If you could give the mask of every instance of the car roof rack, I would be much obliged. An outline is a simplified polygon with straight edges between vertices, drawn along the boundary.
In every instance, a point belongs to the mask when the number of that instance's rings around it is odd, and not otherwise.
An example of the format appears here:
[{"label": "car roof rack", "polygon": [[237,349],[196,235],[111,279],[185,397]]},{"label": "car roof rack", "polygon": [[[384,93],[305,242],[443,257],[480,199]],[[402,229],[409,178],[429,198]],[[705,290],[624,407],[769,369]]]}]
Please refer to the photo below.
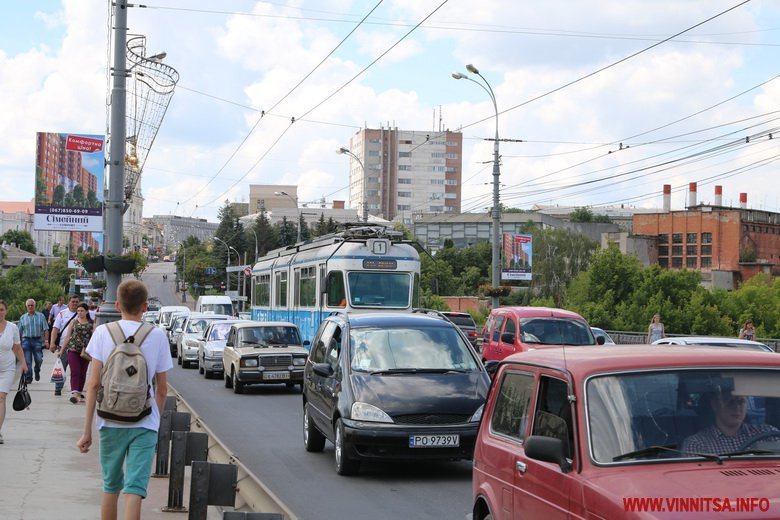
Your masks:
[{"label": "car roof rack", "polygon": [[438,310],[422,308],[414,308],[411,313],[416,313],[425,314],[429,316],[436,317],[451,322],[447,316]]}]

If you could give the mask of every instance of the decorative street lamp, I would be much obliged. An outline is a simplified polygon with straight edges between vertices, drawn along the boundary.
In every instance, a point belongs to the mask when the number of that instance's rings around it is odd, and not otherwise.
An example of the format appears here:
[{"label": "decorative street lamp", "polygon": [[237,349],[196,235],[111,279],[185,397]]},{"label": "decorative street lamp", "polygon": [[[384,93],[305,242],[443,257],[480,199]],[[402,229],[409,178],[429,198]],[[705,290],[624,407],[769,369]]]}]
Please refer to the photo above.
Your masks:
[{"label": "decorative street lamp", "polygon": [[[499,114],[495,95],[488,81],[481,75],[476,67],[469,63],[466,67],[468,71],[478,76],[483,82],[477,81],[462,73],[458,72],[451,73],[454,79],[466,79],[478,85],[487,92],[494,106],[495,114],[495,129],[494,148],[493,171],[493,196],[492,219],[492,286],[495,288],[500,285],[500,248],[499,250],[501,217],[500,207],[499,186],[500,169],[499,160],[499,142],[498,119]],[[499,308],[499,296],[493,296],[492,301],[493,308]]]},{"label": "decorative street lamp", "polygon": [[229,289],[229,271],[227,270],[230,265],[230,246],[223,240],[215,236],[214,239],[222,243],[226,246],[227,255],[226,272],[226,282],[225,291],[227,292]]},{"label": "decorative street lamp", "polygon": [[278,192],[273,192],[277,196],[285,196],[289,198],[295,205],[297,212],[298,216],[297,229],[297,236],[296,243],[301,243],[301,214],[300,210],[298,206],[297,200],[287,193],[283,191]]},{"label": "decorative street lamp", "polygon": [[364,223],[368,223],[368,209],[367,194],[366,183],[367,181],[365,168],[363,163],[358,156],[345,147],[342,147],[337,150],[337,154],[345,154],[356,160],[360,166],[363,174],[362,179],[363,188],[362,215],[362,219]]}]

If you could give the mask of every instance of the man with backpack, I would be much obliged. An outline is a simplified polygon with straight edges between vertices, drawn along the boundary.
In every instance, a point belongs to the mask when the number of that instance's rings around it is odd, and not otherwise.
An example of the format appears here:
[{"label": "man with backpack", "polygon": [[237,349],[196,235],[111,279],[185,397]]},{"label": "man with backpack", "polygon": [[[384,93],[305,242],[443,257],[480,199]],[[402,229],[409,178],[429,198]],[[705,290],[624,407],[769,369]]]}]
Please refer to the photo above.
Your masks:
[{"label": "man with backpack", "polygon": [[121,320],[96,327],[86,351],[92,358],[86,398],[86,414],[83,434],[76,444],[82,453],[87,453],[92,445],[93,419],[97,410],[96,426],[100,437],[100,459],[103,482],[101,513],[102,519],[116,519],[119,491],[125,492],[125,519],[140,519],[142,499],[146,496],[155,450],[160,419],[167,391],[166,372],[173,367],[167,337],[160,329],[142,321],[142,315],[147,309],[148,290],[140,280],[131,279],[121,283],[117,290],[117,308],[121,314]]}]

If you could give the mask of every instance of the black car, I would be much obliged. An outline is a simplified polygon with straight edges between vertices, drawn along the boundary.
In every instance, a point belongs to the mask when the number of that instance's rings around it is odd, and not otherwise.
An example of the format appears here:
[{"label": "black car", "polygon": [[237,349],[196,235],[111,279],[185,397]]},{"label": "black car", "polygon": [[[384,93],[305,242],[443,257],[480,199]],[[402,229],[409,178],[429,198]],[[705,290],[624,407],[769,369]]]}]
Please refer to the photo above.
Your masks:
[{"label": "black car", "polygon": [[476,324],[473,318],[469,313],[449,311],[442,311],[441,313],[448,319],[461,329],[468,338],[472,345],[476,348],[478,347],[478,333]]},{"label": "black car", "polygon": [[303,434],[306,451],[323,451],[326,439],[335,444],[336,472],[342,475],[356,473],[363,459],[471,459],[475,440],[490,380],[478,356],[452,322],[440,316],[405,313],[338,314],[325,318],[316,335],[304,371],[303,398]]}]

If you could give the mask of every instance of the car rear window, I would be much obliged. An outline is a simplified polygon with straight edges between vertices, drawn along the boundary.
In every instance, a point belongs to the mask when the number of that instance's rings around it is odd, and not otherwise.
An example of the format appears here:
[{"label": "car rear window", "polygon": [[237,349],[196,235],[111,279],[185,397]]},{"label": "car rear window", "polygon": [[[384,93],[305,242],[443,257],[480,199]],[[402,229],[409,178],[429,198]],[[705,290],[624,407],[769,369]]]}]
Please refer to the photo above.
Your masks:
[{"label": "car rear window", "polygon": [[473,319],[470,315],[446,315],[448,319],[458,326],[464,326],[475,327],[475,323]]}]

